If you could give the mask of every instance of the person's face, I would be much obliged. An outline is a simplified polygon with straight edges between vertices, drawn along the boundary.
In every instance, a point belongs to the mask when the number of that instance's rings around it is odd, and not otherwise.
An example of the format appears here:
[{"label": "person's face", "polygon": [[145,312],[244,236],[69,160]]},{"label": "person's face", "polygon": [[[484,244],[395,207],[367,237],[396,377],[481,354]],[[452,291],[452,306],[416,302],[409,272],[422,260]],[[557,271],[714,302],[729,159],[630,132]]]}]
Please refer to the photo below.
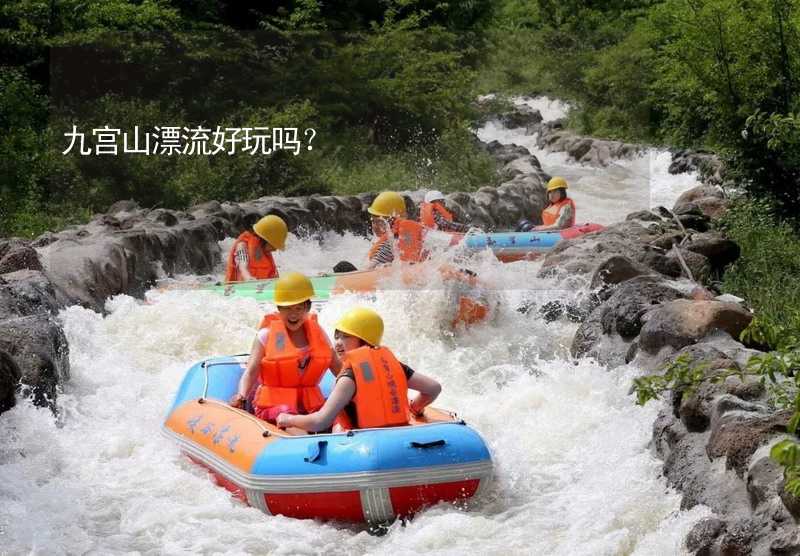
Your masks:
[{"label": "person's face", "polygon": [[310,303],[307,301],[289,306],[279,306],[278,311],[285,327],[290,331],[294,331],[299,330],[302,326],[306,316],[308,314]]},{"label": "person's face", "polygon": [[548,193],[548,198],[551,203],[555,203],[561,199],[561,195],[562,189],[556,189],[549,192]]},{"label": "person's face", "polygon": [[343,357],[348,351],[359,348],[362,344],[362,340],[359,338],[343,332],[339,330],[336,330],[334,335],[335,341],[334,349],[339,357]]},{"label": "person's face", "polygon": [[371,225],[374,235],[379,236],[384,234],[387,230],[387,224],[386,220],[380,217],[373,216],[371,219]]},{"label": "person's face", "polygon": [[275,248],[266,240],[262,239],[262,249],[266,252],[271,252],[275,251]]}]

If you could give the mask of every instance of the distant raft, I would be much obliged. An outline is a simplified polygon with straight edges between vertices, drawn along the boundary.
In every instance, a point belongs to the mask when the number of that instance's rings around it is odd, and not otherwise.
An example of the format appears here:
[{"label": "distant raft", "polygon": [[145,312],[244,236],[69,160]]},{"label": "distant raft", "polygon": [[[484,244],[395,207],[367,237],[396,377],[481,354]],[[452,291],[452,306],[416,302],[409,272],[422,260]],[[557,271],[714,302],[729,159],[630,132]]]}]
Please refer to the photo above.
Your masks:
[{"label": "distant raft", "polygon": [[[244,356],[210,358],[195,365],[187,371],[163,426],[163,433],[174,440],[191,460],[207,469],[218,483],[244,502],[272,515],[377,524],[412,515],[430,505],[447,502],[463,507],[491,478],[493,466],[487,446],[479,434],[451,413],[427,407],[424,416],[403,427],[352,430],[346,433],[292,436],[244,411],[230,407],[226,402],[235,392],[245,364]],[[333,376],[328,372],[321,388],[327,397],[332,387]]]},{"label": "distant raft", "polygon": [[467,234],[463,240],[463,245],[466,249],[476,251],[490,249],[499,260],[506,262],[535,259],[550,251],[562,240],[575,238],[585,234],[603,230],[605,227],[599,224],[587,223],[560,230],[550,231],[510,232]]}]

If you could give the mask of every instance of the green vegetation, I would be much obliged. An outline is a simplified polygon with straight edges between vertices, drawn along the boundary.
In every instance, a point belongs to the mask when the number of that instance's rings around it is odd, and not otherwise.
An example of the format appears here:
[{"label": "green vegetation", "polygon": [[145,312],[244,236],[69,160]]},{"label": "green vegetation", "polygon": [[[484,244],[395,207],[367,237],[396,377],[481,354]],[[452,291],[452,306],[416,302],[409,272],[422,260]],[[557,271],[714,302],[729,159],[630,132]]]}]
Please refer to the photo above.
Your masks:
[{"label": "green vegetation", "polygon": [[572,101],[577,108],[570,116],[569,124],[586,134],[684,147],[708,147],[726,157],[729,178],[755,196],[770,198],[776,213],[792,219],[800,212],[800,3],[796,0],[615,0],[601,3],[588,0],[505,0],[496,12],[490,37],[489,71],[483,73],[480,86],[485,92],[544,93]]},{"label": "green vegetation", "polygon": [[[728,177],[755,196],[769,198],[775,214],[790,219],[800,213],[800,0],[518,0],[451,2],[428,0],[285,0],[267,3],[166,0],[12,0],[0,6],[0,171],[0,234],[31,234],[58,220],[102,209],[118,198],[134,197],[143,204],[180,207],[211,198],[236,200],[255,195],[358,191],[433,184],[442,189],[469,189],[497,180],[492,161],[473,144],[468,129],[478,116],[471,101],[481,92],[545,93],[574,102],[569,124],[587,134],[685,147],[708,147],[726,157]],[[64,134],[75,121],[85,126],[105,125],[266,126],[287,125],[316,129],[315,150],[297,156],[182,158],[121,156],[116,159],[63,156]]]},{"label": "green vegetation", "polygon": [[[752,357],[748,363],[748,372],[761,376],[770,387],[770,398],[777,407],[794,409],[787,429],[792,434],[796,434],[800,418],[800,290],[797,286],[800,269],[800,237],[792,226],[778,217],[769,203],[763,200],[755,202],[741,202],[733,206],[721,224],[726,233],[742,247],[742,257],[725,273],[723,286],[725,290],[747,299],[758,316],[742,334],[742,341],[768,351],[762,355]],[[786,491],[800,497],[800,443],[787,439],[775,445],[770,456],[785,467]]]},{"label": "green vegetation", "polygon": [[741,201],[733,205],[719,224],[720,228],[741,247],[741,257],[727,269],[723,279],[723,290],[746,299],[759,317],[747,332],[747,340],[763,348],[782,349],[784,338],[791,343],[793,338],[800,337],[800,290],[797,286],[800,273],[800,235],[787,222],[780,219],[766,200],[748,202]]},{"label": "green vegetation", "polygon": [[[323,2],[312,0],[259,3],[110,0],[12,0],[0,6],[0,233],[28,236],[86,217],[119,199],[134,198],[143,206],[183,207],[207,199],[239,200],[266,195],[290,195],[435,186],[442,190],[471,189],[497,181],[495,162],[475,145],[468,127],[476,119],[473,85],[484,26],[491,12],[491,2],[445,3],[422,0]],[[64,136],[75,124],[93,145],[92,130],[107,125],[123,133],[163,126],[209,127],[292,127],[316,130],[312,151],[279,151],[271,155],[153,156],[126,154],[99,156],[62,155],[70,141]]]},{"label": "green vegetation", "polygon": [[691,397],[704,380],[710,380],[715,383],[720,383],[730,376],[739,376],[742,380],[747,372],[734,369],[719,369],[711,370],[708,362],[696,362],[688,354],[682,354],[667,364],[661,369],[661,373],[635,378],[633,382],[633,390],[637,397],[637,404],[642,406],[652,400],[660,399],[666,392],[673,391],[679,393],[684,397]]}]

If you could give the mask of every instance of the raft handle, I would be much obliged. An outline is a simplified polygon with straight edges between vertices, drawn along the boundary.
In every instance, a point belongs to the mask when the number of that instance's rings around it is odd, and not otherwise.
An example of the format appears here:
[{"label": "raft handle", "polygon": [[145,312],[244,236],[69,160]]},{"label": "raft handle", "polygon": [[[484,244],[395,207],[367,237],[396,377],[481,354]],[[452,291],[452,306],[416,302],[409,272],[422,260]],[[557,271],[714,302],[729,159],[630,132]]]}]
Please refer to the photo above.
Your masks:
[{"label": "raft handle", "polygon": [[409,443],[410,447],[424,449],[436,447],[440,447],[446,445],[446,441],[442,439],[429,442],[421,442],[413,441]]},{"label": "raft handle", "polygon": [[313,463],[322,456],[324,448],[327,446],[327,440],[321,440],[316,442],[309,445],[307,450],[307,454],[304,458],[305,462]]}]

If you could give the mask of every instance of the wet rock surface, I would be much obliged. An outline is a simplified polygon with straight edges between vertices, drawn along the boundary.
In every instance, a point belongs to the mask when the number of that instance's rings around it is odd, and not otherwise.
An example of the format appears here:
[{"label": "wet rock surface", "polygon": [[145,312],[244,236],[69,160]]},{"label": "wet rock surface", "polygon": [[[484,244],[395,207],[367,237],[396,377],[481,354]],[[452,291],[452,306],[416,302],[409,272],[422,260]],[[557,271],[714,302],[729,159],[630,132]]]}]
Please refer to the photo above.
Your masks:
[{"label": "wet rock surface", "polygon": [[674,210],[680,214],[692,212],[698,212],[710,218],[717,218],[723,214],[728,207],[729,203],[721,189],[715,186],[709,185],[701,185],[684,192],[677,200],[675,204]]},{"label": "wet rock surface", "polygon": [[6,411],[15,405],[15,392],[18,384],[21,377],[21,373],[15,359],[11,355],[4,351],[0,351],[0,411]]},{"label": "wet rock surface", "polygon": [[[592,356],[607,364],[614,362],[622,364],[628,351],[627,345],[637,337],[643,325],[642,318],[652,307],[664,301],[677,299],[683,296],[681,292],[667,285],[657,278],[648,276],[639,276],[626,281],[619,285],[610,297],[596,308],[581,325],[574,337],[571,350],[574,357]],[[602,341],[609,341],[619,346],[620,350],[611,350],[604,347],[608,345]]]},{"label": "wet rock surface", "polygon": [[716,330],[722,330],[737,338],[752,319],[752,315],[739,304],[718,301],[674,300],[660,305],[647,314],[639,336],[639,349],[652,355],[661,352],[666,348],[677,350],[694,343]]}]

